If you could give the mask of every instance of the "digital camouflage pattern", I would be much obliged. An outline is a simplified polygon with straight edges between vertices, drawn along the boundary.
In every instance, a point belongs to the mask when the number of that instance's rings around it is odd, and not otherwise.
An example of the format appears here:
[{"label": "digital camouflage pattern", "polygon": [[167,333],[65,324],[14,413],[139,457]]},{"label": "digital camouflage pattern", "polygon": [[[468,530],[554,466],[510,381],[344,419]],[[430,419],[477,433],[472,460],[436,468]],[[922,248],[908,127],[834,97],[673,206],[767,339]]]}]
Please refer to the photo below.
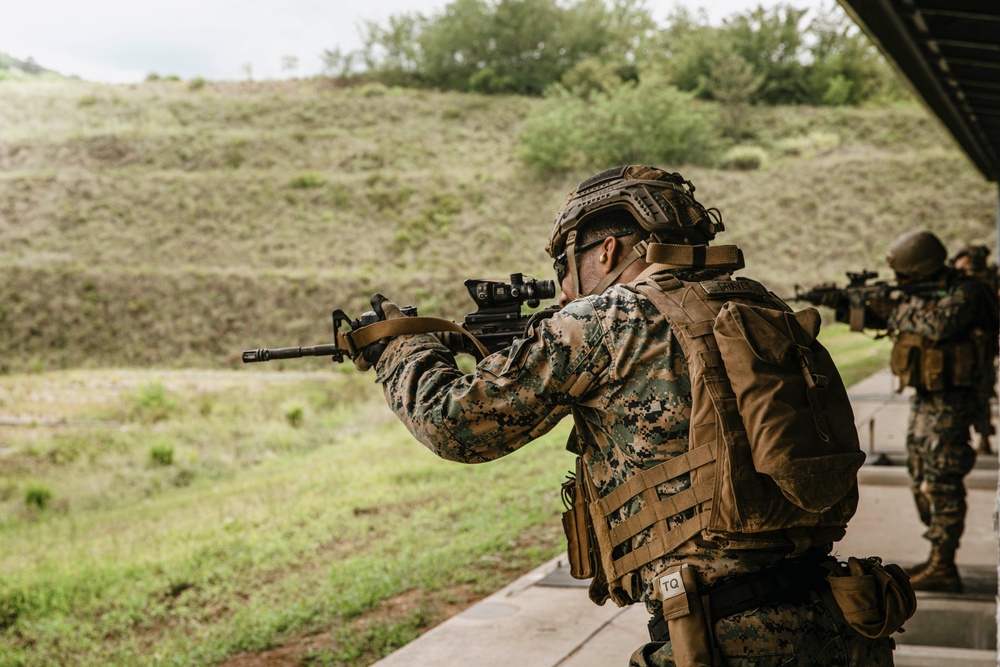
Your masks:
[{"label": "digital camouflage pattern", "polygon": [[[951,388],[934,392],[916,389],[911,401],[911,412],[907,435],[908,467],[911,477],[911,485],[920,518],[929,529],[924,536],[937,546],[956,549],[963,531],[966,511],[964,477],[974,465],[975,454],[969,443],[969,431],[976,414],[977,395],[984,381],[973,388]],[[935,296],[912,296],[895,307],[888,320],[889,331],[919,334],[937,343],[968,337],[974,328],[983,328],[996,336],[997,323],[990,315],[989,297],[978,281],[950,272],[945,287]],[[979,372],[992,374],[992,366],[984,367]]]},{"label": "digital camouflage pattern", "polygon": [[[471,376],[457,370],[452,354],[431,336],[401,336],[391,342],[375,368],[390,407],[418,440],[444,459],[470,463],[493,460],[510,453],[552,429],[563,417],[572,414],[575,426],[573,449],[583,452],[600,495],[604,496],[639,471],[687,451],[691,393],[686,360],[665,319],[647,298],[618,285],[599,295],[575,300],[551,318],[538,322],[524,339],[482,361]],[[653,578],[670,566],[685,562],[697,568],[704,584],[732,574],[753,572],[782,560],[783,551],[720,551],[688,543],[683,544],[676,556],[654,561],[639,572],[644,585],[642,599],[653,612],[660,603],[650,598]],[[690,487],[689,474],[657,487],[663,497]],[[642,509],[640,498],[627,507],[628,516],[610,517],[612,527]],[[645,542],[641,534],[635,546]]]},{"label": "digital camouflage pattern", "polygon": [[975,389],[953,389],[939,392],[918,391],[913,397],[906,443],[908,456],[907,465],[911,480],[911,488],[921,521],[929,528],[923,536],[936,545],[949,549],[957,549],[964,529],[966,510],[966,494],[963,478],[974,466],[976,455],[969,443],[969,427],[972,421],[975,396]]},{"label": "digital camouflage pattern", "polygon": [[[853,632],[836,612],[830,612],[833,604],[814,593],[808,602],[759,608],[717,620],[714,626],[716,641],[725,667],[887,667],[893,665],[892,652],[895,644],[891,638],[869,640]],[[671,646],[669,642],[648,644],[634,652],[629,667],[675,667]]]},{"label": "digital camouflage pattern", "polygon": [[[685,358],[664,317],[647,298],[620,284],[599,295],[576,299],[553,316],[534,324],[524,339],[480,362],[473,374],[462,374],[449,350],[429,335],[400,336],[391,341],[375,367],[389,406],[418,440],[442,458],[472,464],[505,456],[552,429],[565,416],[572,415],[576,430],[569,446],[585,458],[600,495],[605,495],[642,470],[687,451],[691,390]],[[755,572],[781,562],[785,552],[768,550],[722,550],[692,539],[668,556],[655,560],[640,570],[641,598],[652,615],[660,611],[660,602],[652,597],[654,578],[671,566],[687,563],[698,572],[701,586],[734,575]],[[799,609],[773,627],[783,643],[818,656],[825,651],[812,645],[847,629],[816,620]],[[737,655],[740,643],[755,651],[757,644],[773,646],[771,623],[779,622],[773,611],[752,612],[742,640],[737,635],[741,620],[734,617],[723,626],[728,648]],[[691,486],[688,474],[656,487],[662,497],[674,494]],[[609,520],[614,526],[643,508],[638,498]],[[823,656],[816,665],[855,665]],[[687,280],[716,278],[716,273],[684,275]],[[850,635],[863,644],[889,645]],[[641,532],[633,546],[640,545],[648,538]],[[890,660],[864,663],[872,665],[892,664]],[[677,516],[678,524],[690,514]]]}]

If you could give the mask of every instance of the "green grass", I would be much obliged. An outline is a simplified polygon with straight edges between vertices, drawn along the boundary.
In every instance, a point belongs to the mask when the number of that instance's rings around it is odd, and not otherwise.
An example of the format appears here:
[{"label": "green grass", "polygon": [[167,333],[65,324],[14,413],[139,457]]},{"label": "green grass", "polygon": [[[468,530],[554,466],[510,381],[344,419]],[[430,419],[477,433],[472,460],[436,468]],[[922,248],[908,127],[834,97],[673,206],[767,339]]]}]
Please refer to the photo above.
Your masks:
[{"label": "green grass", "polygon": [[[164,371],[69,372],[0,377],[0,415],[22,415],[24,425],[0,427],[0,474],[0,665],[209,665],[238,653],[264,651],[302,636],[320,633],[322,639],[303,657],[303,664],[362,666],[376,660],[443,619],[449,612],[496,590],[512,578],[561,552],[559,485],[573,461],[563,447],[568,424],[511,456],[480,467],[443,462],[416,443],[390,413],[370,375],[332,370],[322,374],[189,373]],[[848,383],[886,364],[886,347],[835,324],[821,333]]]},{"label": "green grass", "polygon": [[851,331],[846,324],[836,323],[823,327],[819,339],[830,352],[846,385],[850,386],[879,370],[887,367],[892,342],[887,338],[875,339],[872,332],[859,333]]},{"label": "green grass", "polygon": [[[45,507],[25,506],[24,494],[11,494],[0,507],[0,665],[128,665],[211,664],[237,652],[266,650],[298,634],[326,631],[331,639],[312,659],[365,665],[442,619],[442,608],[486,595],[561,549],[559,484],[573,461],[563,447],[565,427],[509,458],[483,467],[443,462],[414,441],[389,412],[370,376],[334,373],[307,379],[266,381],[243,373],[216,376],[213,390],[161,391],[177,402],[173,413],[154,421],[131,417],[134,389],[121,386],[122,408],[88,407],[72,415],[77,426],[5,428],[4,483],[28,489],[52,489]],[[1,384],[5,396],[19,394],[4,409],[29,408],[33,393],[55,390],[38,382],[111,384],[115,374],[8,377]],[[149,441],[173,442],[178,460],[167,466],[149,462]],[[289,425],[281,400],[305,405],[299,425]],[[153,384],[139,384],[138,397],[180,381],[175,374]],[[415,608],[397,615],[396,602],[411,594]]]}]

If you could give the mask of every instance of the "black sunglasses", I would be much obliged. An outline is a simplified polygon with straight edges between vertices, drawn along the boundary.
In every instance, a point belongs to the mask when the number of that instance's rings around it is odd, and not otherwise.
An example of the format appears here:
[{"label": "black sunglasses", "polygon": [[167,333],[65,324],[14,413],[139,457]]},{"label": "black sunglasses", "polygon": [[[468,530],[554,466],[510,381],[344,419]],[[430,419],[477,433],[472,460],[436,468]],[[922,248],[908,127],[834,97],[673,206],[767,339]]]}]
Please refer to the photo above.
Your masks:
[{"label": "black sunglasses", "polygon": [[[576,255],[603,243],[607,237],[620,238],[634,234],[633,230],[626,232],[621,232],[598,238],[590,242],[574,246]],[[567,261],[567,253],[565,251],[554,258],[554,267],[559,283],[564,280],[568,270]]]}]

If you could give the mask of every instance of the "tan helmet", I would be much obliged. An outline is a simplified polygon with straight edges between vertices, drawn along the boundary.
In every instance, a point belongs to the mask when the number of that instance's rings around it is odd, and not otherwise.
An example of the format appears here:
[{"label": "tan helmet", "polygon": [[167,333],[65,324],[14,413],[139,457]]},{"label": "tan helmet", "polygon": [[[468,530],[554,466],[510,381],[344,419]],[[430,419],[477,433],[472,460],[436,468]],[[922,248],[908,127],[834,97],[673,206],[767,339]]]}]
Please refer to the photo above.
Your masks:
[{"label": "tan helmet", "polygon": [[929,231],[920,230],[906,233],[897,238],[891,245],[887,261],[890,267],[898,274],[921,278],[926,278],[932,276],[944,267],[948,255],[945,247],[938,237]]},{"label": "tan helmet", "polygon": [[546,249],[550,256],[555,257],[564,251],[567,239],[571,232],[581,230],[589,220],[599,213],[614,209],[627,209],[640,225],[659,240],[667,236],[694,244],[705,244],[725,229],[720,216],[710,214],[694,197],[695,186],[679,174],[644,165],[618,166],[584,180],[568,196],[556,215]]},{"label": "tan helmet", "polygon": [[[546,248],[547,253],[556,260],[557,274],[564,273],[572,276],[576,293],[580,295],[580,277],[574,251],[577,235],[596,215],[616,209],[628,211],[640,226],[650,233],[650,239],[657,244],[670,240],[690,245],[705,245],[725,228],[717,209],[707,209],[694,198],[695,186],[679,174],[644,165],[628,165],[613,168],[586,179],[570,193],[556,215]],[[646,248],[644,244],[634,248],[595,289],[594,293],[600,293],[631,264],[642,257],[640,250]]]}]

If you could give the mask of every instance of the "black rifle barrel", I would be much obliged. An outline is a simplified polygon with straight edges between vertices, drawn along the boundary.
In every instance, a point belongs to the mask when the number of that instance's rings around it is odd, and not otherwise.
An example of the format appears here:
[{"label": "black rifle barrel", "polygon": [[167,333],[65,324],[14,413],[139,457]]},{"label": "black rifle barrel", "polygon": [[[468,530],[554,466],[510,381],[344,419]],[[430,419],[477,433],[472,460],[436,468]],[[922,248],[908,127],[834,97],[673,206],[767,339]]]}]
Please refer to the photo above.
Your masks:
[{"label": "black rifle barrel", "polygon": [[271,349],[265,348],[244,351],[242,357],[243,363],[262,362],[277,359],[296,358],[310,356],[320,356],[335,355],[344,351],[336,345],[332,344],[323,344],[312,346],[277,348]]}]

